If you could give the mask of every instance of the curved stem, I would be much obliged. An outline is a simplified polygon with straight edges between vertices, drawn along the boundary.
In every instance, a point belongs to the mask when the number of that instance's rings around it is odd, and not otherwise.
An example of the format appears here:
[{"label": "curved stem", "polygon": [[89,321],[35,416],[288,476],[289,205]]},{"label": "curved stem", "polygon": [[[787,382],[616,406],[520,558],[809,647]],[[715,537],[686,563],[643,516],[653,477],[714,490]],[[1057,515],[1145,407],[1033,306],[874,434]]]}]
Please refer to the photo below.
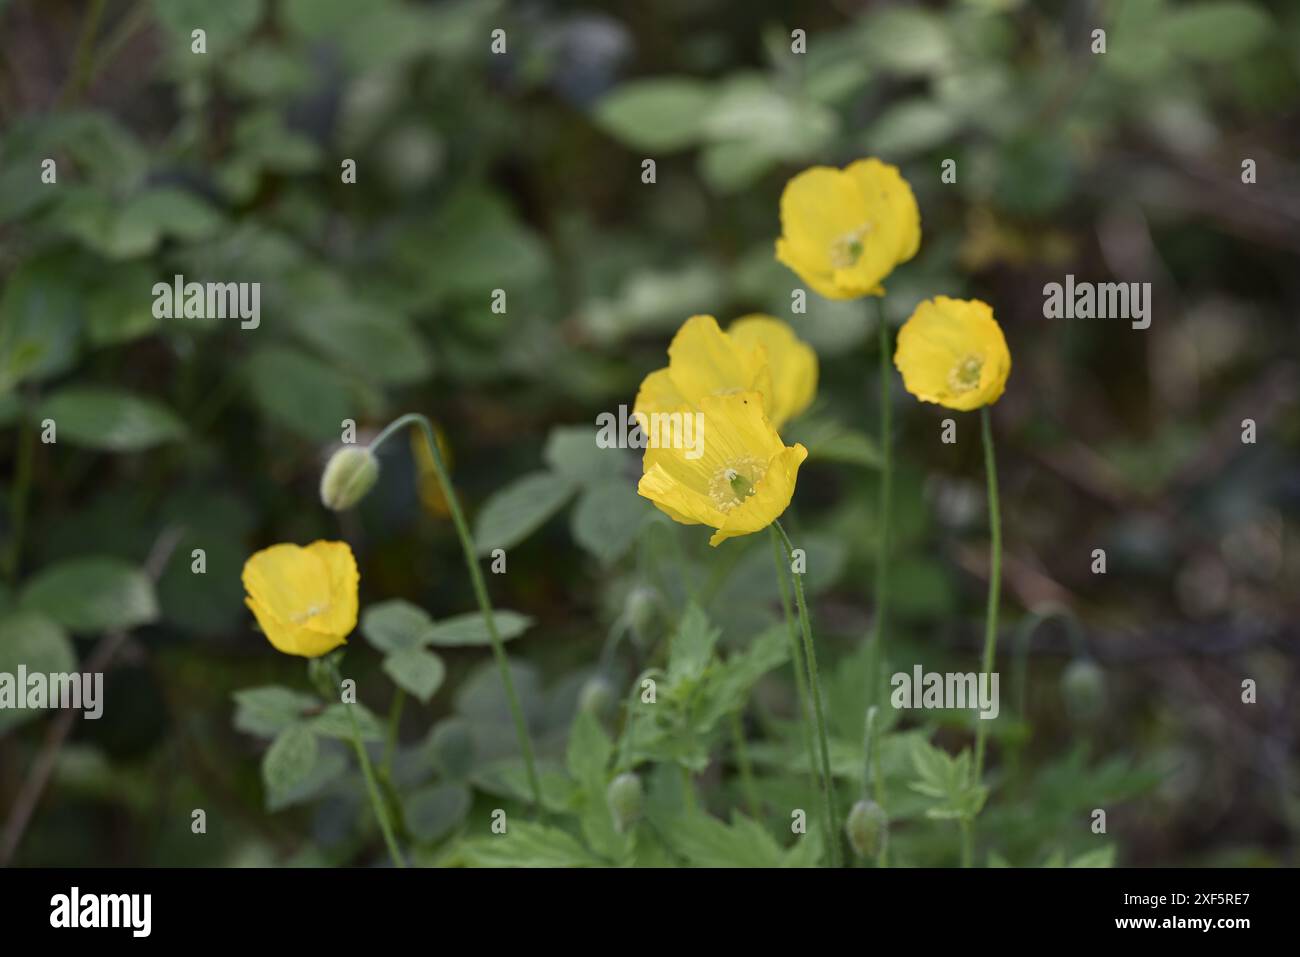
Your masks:
[{"label": "curved stem", "polygon": [[419,424],[430,450],[436,474],[462,547],[473,587],[489,636],[494,656],[500,672],[524,762],[534,805],[540,811],[543,805],[534,752],[525,717],[511,676],[508,659],[494,619],[493,611],[478,561],[475,547],[430,422],[425,415],[409,412],[390,423],[369,446],[373,454],[394,433],[409,424]]},{"label": "curved stem", "polygon": [[[371,805],[379,824],[391,859],[395,867],[404,868],[406,864],[398,848],[385,805],[378,789],[373,769],[362,739],[359,726],[351,706],[345,703],[344,708],[348,715],[352,733],[352,742],[362,769]],[[332,668],[335,687],[341,685],[341,679],[336,667]]]},{"label": "curved stem", "polygon": [[[981,421],[987,485],[990,529],[990,567],[986,623],[982,668],[983,674],[991,674],[994,666],[1000,593],[1001,561],[1001,525],[997,477],[989,407],[981,408]],[[986,740],[986,722],[978,721],[973,779],[977,783],[982,777]]]},{"label": "curved stem", "polygon": [[892,504],[892,466],[890,333],[881,298],[877,303],[877,314],[879,337],[880,410],[879,439],[881,462],[878,519],[878,537],[875,576],[875,616],[873,627],[869,693],[871,702],[876,703],[881,686],[880,671],[884,664],[884,640],[887,605],[887,577],[890,549],[890,523]]},{"label": "curved stem", "polygon": [[[838,817],[836,813],[827,734],[814,646],[801,576],[791,572],[809,672],[810,691],[813,699],[813,711],[820,748],[822,787],[826,817],[826,832],[832,867],[839,867],[841,863]],[[793,562],[793,545],[779,521],[774,521],[774,526],[780,535],[786,550],[787,561]]]},{"label": "curved stem", "polygon": [[771,536],[773,543],[778,584],[791,647],[791,658],[795,677],[799,708],[799,721],[803,737],[810,778],[814,790],[818,788],[817,775],[817,756],[812,735],[808,692],[805,674],[803,656],[799,641],[799,633],[792,607],[786,576],[786,561],[780,533],[772,526]]}]

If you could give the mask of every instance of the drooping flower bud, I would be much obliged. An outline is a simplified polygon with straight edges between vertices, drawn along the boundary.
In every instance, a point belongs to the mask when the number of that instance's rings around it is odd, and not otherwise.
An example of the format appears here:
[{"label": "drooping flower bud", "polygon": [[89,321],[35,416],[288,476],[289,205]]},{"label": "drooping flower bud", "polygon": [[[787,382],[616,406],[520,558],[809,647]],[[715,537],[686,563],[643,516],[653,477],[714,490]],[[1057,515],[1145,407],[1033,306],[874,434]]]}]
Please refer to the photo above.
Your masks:
[{"label": "drooping flower bud", "polygon": [[613,689],[609,681],[600,675],[595,675],[587,680],[582,687],[579,697],[579,711],[588,712],[598,716],[603,716],[608,712],[614,700],[614,694]]},{"label": "drooping flower bud", "polygon": [[346,510],[354,506],[367,494],[377,481],[379,470],[378,461],[368,448],[353,446],[344,446],[333,454],[322,473],[320,492],[322,502],[326,507],[336,511]]},{"label": "drooping flower bud", "polygon": [[850,844],[859,856],[867,858],[875,855],[885,835],[888,825],[888,819],[883,809],[874,801],[863,799],[854,804],[848,816],[845,827]]},{"label": "drooping flower bud", "polygon": [[612,781],[607,790],[607,800],[614,822],[616,830],[620,833],[624,833],[640,819],[643,810],[644,794],[642,785],[638,776],[630,772],[621,774]]},{"label": "drooping flower bud", "polygon": [[1061,677],[1061,688],[1068,712],[1077,720],[1089,721],[1099,716],[1105,708],[1106,700],[1105,676],[1103,669],[1089,657],[1079,657],[1069,663]]}]

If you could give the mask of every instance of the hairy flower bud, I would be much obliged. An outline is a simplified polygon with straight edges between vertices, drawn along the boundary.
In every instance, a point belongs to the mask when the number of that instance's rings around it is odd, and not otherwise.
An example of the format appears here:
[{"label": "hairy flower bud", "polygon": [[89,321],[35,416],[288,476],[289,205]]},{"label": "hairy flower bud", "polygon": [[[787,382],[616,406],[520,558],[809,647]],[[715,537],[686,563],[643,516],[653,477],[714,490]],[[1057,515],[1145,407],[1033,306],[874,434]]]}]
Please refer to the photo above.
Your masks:
[{"label": "hairy flower bud", "polygon": [[607,790],[607,801],[614,820],[616,830],[620,833],[624,833],[641,818],[644,796],[642,784],[638,776],[632,773],[623,773],[616,777],[610,784]]},{"label": "hairy flower bud", "polygon": [[596,675],[587,680],[583,685],[579,695],[579,710],[583,712],[589,712],[601,717],[608,712],[614,700],[614,693],[609,681],[600,675]]},{"label": "hairy flower bud", "polygon": [[865,858],[874,856],[879,848],[887,830],[888,820],[884,810],[874,801],[863,799],[854,804],[848,816],[845,827],[850,844],[858,855]]},{"label": "hairy flower bud", "polygon": [[1091,720],[1099,716],[1104,709],[1106,701],[1105,673],[1091,658],[1081,657],[1070,662],[1061,676],[1061,688],[1069,715],[1079,720]]},{"label": "hairy flower bud", "polygon": [[334,453],[322,473],[320,492],[322,502],[326,507],[336,511],[346,510],[357,504],[370,490],[377,480],[379,472],[378,461],[368,448],[345,446]]}]

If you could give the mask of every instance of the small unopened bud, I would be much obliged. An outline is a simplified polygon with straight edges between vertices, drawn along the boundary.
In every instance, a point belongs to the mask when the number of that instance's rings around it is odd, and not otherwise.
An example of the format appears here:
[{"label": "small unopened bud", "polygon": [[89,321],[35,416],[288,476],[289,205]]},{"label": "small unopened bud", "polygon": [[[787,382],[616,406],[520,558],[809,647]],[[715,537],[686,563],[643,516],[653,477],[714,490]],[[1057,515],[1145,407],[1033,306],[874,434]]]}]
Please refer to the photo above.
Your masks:
[{"label": "small unopened bud", "polygon": [[637,635],[645,634],[653,622],[657,601],[657,593],[652,589],[641,585],[630,590],[625,601],[624,612],[627,621]]},{"label": "small unopened bud", "polygon": [[1105,707],[1106,700],[1105,673],[1091,658],[1082,657],[1072,660],[1061,675],[1061,688],[1069,714],[1079,720],[1090,720],[1099,716]]},{"label": "small unopened bud", "polygon": [[579,710],[601,716],[607,714],[614,699],[614,692],[608,680],[598,675],[587,680],[580,691],[579,700]]},{"label": "small unopened bud", "polygon": [[887,830],[888,819],[883,809],[874,801],[863,799],[854,804],[847,818],[845,829],[851,846],[858,855],[865,858],[874,856],[879,848]]},{"label": "small unopened bud", "polygon": [[618,833],[624,833],[641,818],[643,807],[643,788],[639,777],[632,773],[622,773],[609,784],[606,797]]},{"label": "small unopened bud", "polygon": [[379,472],[378,461],[368,448],[345,446],[334,453],[327,464],[322,475],[320,487],[321,500],[326,507],[336,511],[346,510],[357,504],[370,490],[377,480]]}]

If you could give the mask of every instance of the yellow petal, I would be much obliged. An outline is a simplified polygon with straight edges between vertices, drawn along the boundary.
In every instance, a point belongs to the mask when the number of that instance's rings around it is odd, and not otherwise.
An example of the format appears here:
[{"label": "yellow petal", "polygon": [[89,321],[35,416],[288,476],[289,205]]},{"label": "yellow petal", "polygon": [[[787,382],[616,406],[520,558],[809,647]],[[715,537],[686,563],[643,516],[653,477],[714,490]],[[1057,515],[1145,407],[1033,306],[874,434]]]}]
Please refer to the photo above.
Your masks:
[{"label": "yellow petal", "polygon": [[648,415],[658,411],[670,411],[687,403],[674,384],[669,368],[665,367],[648,374],[642,382],[637,394],[634,405],[634,413]]},{"label": "yellow petal", "polygon": [[803,412],[811,403],[815,395],[818,378],[818,364],[816,354],[810,346],[799,339],[789,325],[771,316],[754,313],[732,322],[727,333],[733,340],[748,348],[761,347],[765,351],[771,375],[772,396],[767,405],[771,425],[779,431],[788,421]]},{"label": "yellow petal", "polygon": [[[807,454],[802,446],[785,448],[764,411],[762,396],[754,391],[705,397],[698,412],[702,419],[703,444],[700,449],[656,447],[646,449],[643,475],[637,491],[675,520],[687,524],[705,524],[719,530],[712,544],[733,536],[752,533],[766,527],[786,509],[793,493],[798,466]],[[678,411],[691,413],[685,405]]]},{"label": "yellow petal", "polygon": [[941,296],[921,303],[900,331],[894,361],[903,378],[906,389],[919,399],[959,411],[969,411],[994,402],[1002,395],[1011,367],[1011,357],[1002,331],[989,305],[979,300],[959,300]]},{"label": "yellow petal", "polygon": [[875,159],[859,160],[843,170],[817,166],[799,173],[787,183],[780,204],[782,235],[776,245],[776,258],[791,268],[818,294],[833,299],[847,299],[872,294],[883,294],[882,282],[896,265],[913,257],[920,245],[919,213],[911,189],[895,167]]},{"label": "yellow petal", "polygon": [[770,391],[770,379],[763,356],[751,348],[741,348],[721,330],[713,316],[692,316],[678,331],[668,349],[670,377],[675,387],[686,403],[698,407],[705,396],[744,391]]},{"label": "yellow petal", "polygon": [[343,643],[357,622],[359,575],[350,549],[346,543],[317,541],[305,548],[290,544],[279,544],[257,552],[245,562],[242,580],[248,595],[246,601],[271,643],[278,649],[287,653],[314,656],[323,654]]}]

